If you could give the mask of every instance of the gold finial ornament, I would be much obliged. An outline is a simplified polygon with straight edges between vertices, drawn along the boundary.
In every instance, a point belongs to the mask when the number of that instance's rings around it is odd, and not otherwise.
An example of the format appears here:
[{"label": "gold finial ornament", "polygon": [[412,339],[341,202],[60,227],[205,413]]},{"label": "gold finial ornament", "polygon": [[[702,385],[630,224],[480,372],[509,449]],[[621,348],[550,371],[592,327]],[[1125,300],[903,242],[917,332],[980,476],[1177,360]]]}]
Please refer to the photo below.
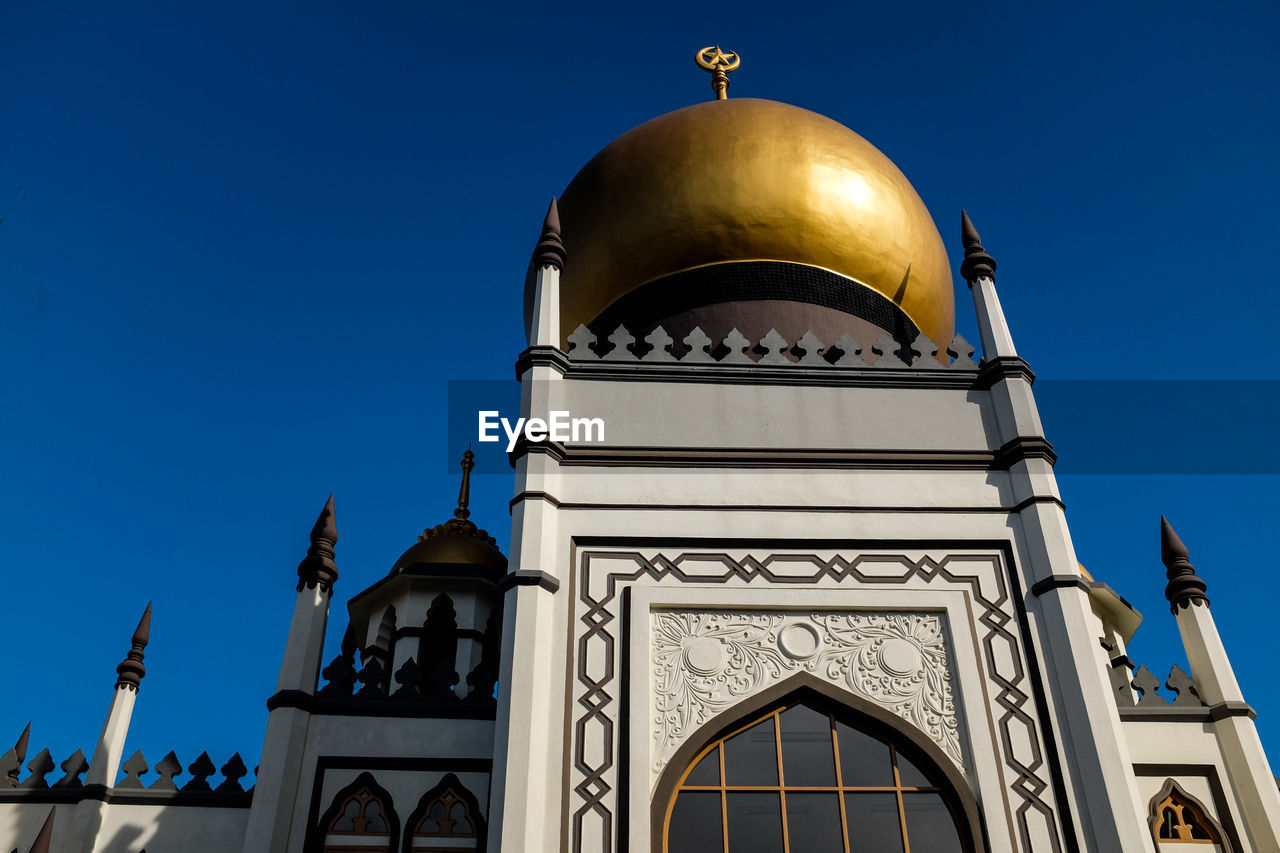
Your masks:
[{"label": "gold finial ornament", "polygon": [[695,53],[695,61],[698,66],[712,74],[712,86],[718,100],[727,100],[727,89],[729,84],[728,73],[737,69],[740,64],[740,56],[734,52],[723,52],[719,46],[707,46]]}]

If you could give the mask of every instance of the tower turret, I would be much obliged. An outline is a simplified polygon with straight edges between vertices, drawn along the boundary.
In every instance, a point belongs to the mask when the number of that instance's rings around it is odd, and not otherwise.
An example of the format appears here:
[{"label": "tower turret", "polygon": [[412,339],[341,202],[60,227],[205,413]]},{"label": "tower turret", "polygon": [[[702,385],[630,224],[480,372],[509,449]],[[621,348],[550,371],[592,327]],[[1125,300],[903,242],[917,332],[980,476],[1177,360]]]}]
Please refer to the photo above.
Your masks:
[{"label": "tower turret", "polygon": [[311,532],[308,552],[298,566],[297,595],[275,694],[269,703],[270,710],[255,793],[246,834],[244,853],[283,853],[288,847],[293,805],[299,783],[309,712],[298,705],[300,696],[315,694],[322,660],[324,638],[333,586],[338,576],[335,558],[337,535],[334,499],[331,493]]},{"label": "tower turret", "polygon": [[1161,557],[1166,569],[1166,595],[1176,620],[1199,697],[1210,707],[1210,724],[1218,741],[1231,783],[1239,799],[1246,830],[1256,850],[1280,851],[1280,795],[1254,723],[1255,713],[1245,701],[1210,610],[1206,583],[1197,574],[1189,558],[1189,551],[1167,520],[1161,516]]}]

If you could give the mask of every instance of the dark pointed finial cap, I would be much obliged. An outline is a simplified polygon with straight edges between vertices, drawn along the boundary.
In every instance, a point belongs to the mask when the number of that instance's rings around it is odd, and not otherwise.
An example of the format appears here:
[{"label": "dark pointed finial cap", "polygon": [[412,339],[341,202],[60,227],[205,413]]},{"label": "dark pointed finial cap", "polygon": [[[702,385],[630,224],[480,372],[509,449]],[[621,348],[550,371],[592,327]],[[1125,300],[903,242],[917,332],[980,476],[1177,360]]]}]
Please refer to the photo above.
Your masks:
[{"label": "dark pointed finial cap", "polygon": [[131,639],[132,648],[127,654],[125,659],[117,667],[118,678],[116,684],[117,688],[126,687],[135,691],[139,689],[140,682],[145,675],[144,656],[144,650],[149,641],[152,604],[149,602]]},{"label": "dark pointed finial cap", "polygon": [[455,518],[466,519],[470,516],[469,505],[470,478],[474,465],[474,453],[468,448],[463,455],[461,464],[463,475],[458,498],[458,505],[454,512]]},{"label": "dark pointed finial cap", "polygon": [[304,586],[311,587],[319,586],[323,591],[330,591],[338,576],[338,572],[335,561],[335,548],[337,537],[336,518],[332,493],[328,499],[310,534],[310,545],[306,555],[299,565],[298,570],[299,581],[297,588],[300,592]]},{"label": "dark pointed finial cap", "polygon": [[962,276],[971,283],[979,278],[985,277],[994,280],[994,273],[996,269],[996,262],[984,249],[977,231],[966,212],[962,208],[961,233],[965,256],[961,266]]},{"label": "dark pointed finial cap", "polygon": [[556,198],[552,197],[543,225],[539,241],[534,252],[534,268],[540,268],[546,266],[553,266],[558,269],[563,269],[566,258],[566,250],[561,238],[561,230]]},{"label": "dark pointed finial cap", "polygon": [[1202,604],[1208,607],[1209,601],[1206,594],[1207,587],[1204,581],[1196,575],[1195,570],[1189,559],[1189,552],[1166,518],[1161,516],[1161,558],[1167,570],[1166,575],[1168,581],[1165,592],[1171,606],[1171,611],[1176,615],[1179,608],[1184,608],[1193,604]]},{"label": "dark pointed finial cap", "polygon": [[51,809],[34,842],[28,853],[49,853],[51,846],[51,841],[56,809],[54,805]]}]

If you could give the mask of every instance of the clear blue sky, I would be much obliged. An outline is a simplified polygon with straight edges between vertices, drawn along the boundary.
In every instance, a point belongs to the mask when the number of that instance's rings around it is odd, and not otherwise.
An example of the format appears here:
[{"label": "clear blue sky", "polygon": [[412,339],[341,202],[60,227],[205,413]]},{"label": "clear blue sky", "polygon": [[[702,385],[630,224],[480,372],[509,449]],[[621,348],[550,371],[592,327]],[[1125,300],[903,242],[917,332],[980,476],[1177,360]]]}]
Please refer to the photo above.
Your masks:
[{"label": "clear blue sky", "polygon": [[[340,579],[329,641],[336,648],[346,599],[384,574],[422,528],[447,518],[457,486],[444,454],[446,380],[506,378],[521,347],[522,275],[547,203],[600,146],[648,117],[710,97],[707,77],[691,63],[694,49],[716,42],[744,56],[730,94],[780,99],[825,113],[857,130],[897,162],[932,210],[958,267],[956,213],[967,206],[999,264],[999,288],[1020,349],[1046,383],[1070,379],[1278,379],[1275,199],[1280,196],[1276,97],[1280,10],[1272,3],[1215,7],[1183,2],[1111,4],[508,4],[389,2],[6,4],[0,19],[0,550],[10,689],[0,707],[0,752],[33,720],[32,750],[92,750],[132,628],[148,599],[156,603],[147,671],[128,744],[155,762],[173,748],[186,763],[206,749],[219,765],[235,750],[256,764],[308,530],[330,491],[337,492]],[[1080,559],[1147,615],[1131,654],[1162,677],[1184,655],[1164,599],[1156,522],[1167,512],[1208,582],[1215,616],[1272,755],[1280,759],[1280,690],[1274,677],[1274,602],[1280,594],[1272,547],[1280,494],[1274,474],[1250,474],[1253,446],[1273,441],[1275,417],[1238,415],[1170,380],[1166,404],[1128,421],[1115,440],[1089,441],[1107,406],[1046,406],[1047,433],[1065,451],[1060,471],[1109,470],[1084,457],[1100,449],[1124,459],[1123,442],[1185,435],[1190,412],[1228,436],[1195,476],[1172,452],[1163,474],[1063,473],[1062,486]],[[475,519],[507,544],[509,476],[483,476],[474,487]],[[967,290],[957,289],[961,331],[973,332]]]}]

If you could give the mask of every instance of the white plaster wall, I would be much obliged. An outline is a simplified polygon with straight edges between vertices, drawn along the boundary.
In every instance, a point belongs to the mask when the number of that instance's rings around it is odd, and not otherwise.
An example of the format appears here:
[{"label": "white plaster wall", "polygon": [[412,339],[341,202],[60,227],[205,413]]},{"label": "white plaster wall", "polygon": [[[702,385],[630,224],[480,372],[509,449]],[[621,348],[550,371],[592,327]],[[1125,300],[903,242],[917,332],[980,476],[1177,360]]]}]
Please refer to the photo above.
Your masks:
[{"label": "white plaster wall", "polygon": [[962,389],[784,385],[596,380],[568,376],[555,402],[574,417],[604,418],[606,444],[657,447],[910,448],[988,449],[996,432],[989,392]]},{"label": "white plaster wall", "polygon": [[[227,853],[240,850],[249,814],[249,808],[206,807],[163,805],[128,805],[116,803],[106,805],[95,849],[96,853],[137,853],[145,848],[150,853]],[[15,848],[24,853],[30,848],[51,807],[49,803],[19,803],[0,801],[0,850],[7,852]],[[57,803],[51,853],[80,853],[82,840],[70,838],[73,813],[81,805],[90,805],[89,801],[81,803]]]},{"label": "white plaster wall", "polygon": [[[384,771],[372,769],[380,758],[480,759],[491,760],[493,753],[494,722],[487,720],[462,720],[365,716],[312,716],[310,722],[297,799],[293,807],[292,830],[290,834],[290,850],[299,851],[306,833],[316,768],[322,756],[342,756],[370,760],[370,772],[379,778]],[[396,808],[402,819],[407,817],[412,805],[402,811],[397,797]],[[484,797],[479,790],[472,790],[482,803],[487,803],[487,782]],[[355,767],[341,787],[362,771]],[[328,804],[322,798],[320,814]],[[429,785],[418,791],[417,796],[429,789]],[[331,774],[325,773],[326,786]]]},{"label": "white plaster wall", "polygon": [[100,853],[136,853],[145,848],[148,853],[218,853],[240,850],[249,816],[249,808],[217,808],[182,806],[158,806],[112,804],[107,807],[95,852]]}]

